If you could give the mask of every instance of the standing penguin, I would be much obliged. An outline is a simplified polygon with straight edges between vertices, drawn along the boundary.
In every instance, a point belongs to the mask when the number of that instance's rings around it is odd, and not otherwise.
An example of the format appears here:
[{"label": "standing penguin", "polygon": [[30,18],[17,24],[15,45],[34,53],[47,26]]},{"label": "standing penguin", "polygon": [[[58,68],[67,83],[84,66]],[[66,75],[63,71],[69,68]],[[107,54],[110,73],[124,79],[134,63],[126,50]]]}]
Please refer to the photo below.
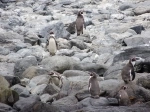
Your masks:
[{"label": "standing penguin", "polygon": [[134,57],[132,58],[131,58],[127,64],[123,67],[121,74],[122,78],[126,84],[129,83],[129,82],[134,80],[135,78],[135,76],[134,65],[144,61],[145,60],[140,57]]},{"label": "standing penguin", "polygon": [[92,73],[88,73],[90,74],[89,85],[88,84],[89,91],[91,95],[92,98],[99,98],[100,94],[100,89],[99,84],[97,78],[97,74],[93,72],[90,72]]},{"label": "standing penguin", "polygon": [[46,46],[47,50],[51,53],[49,54],[52,55],[52,56],[55,55],[56,51],[57,53],[57,44],[54,33],[52,32],[50,32],[50,36],[47,41]]},{"label": "standing penguin", "polygon": [[83,11],[79,11],[77,17],[77,18],[75,22],[77,32],[77,36],[78,36],[82,33],[83,35],[83,25],[84,27],[85,28],[86,28],[85,21],[84,23],[84,18],[82,14],[83,14]]},{"label": "standing penguin", "polygon": [[119,100],[119,105],[122,106],[126,106],[130,104],[129,96],[128,95],[126,91],[127,87],[126,86],[122,86],[119,91],[117,96],[118,102]]}]

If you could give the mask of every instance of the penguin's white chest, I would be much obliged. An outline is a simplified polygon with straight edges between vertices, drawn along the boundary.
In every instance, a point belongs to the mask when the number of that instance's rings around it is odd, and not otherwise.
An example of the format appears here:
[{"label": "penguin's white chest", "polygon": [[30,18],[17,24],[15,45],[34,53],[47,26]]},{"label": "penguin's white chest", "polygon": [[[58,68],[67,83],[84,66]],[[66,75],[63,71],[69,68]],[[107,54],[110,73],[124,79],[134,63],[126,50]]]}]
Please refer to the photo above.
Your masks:
[{"label": "penguin's white chest", "polygon": [[48,49],[50,53],[51,54],[55,54],[57,50],[57,48],[55,40],[56,39],[50,38],[49,41]]}]

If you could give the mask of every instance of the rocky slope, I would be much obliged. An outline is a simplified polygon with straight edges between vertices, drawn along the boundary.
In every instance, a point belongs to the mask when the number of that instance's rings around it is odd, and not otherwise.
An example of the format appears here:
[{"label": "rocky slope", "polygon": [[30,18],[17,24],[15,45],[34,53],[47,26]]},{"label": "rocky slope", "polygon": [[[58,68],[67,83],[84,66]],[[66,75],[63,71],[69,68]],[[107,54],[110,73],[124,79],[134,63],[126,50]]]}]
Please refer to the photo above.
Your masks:
[{"label": "rocky slope", "polygon": [[[5,112],[84,112],[128,112],[149,112],[150,108],[150,77],[149,73],[150,37],[150,0],[0,0],[0,79],[0,111]],[[124,84],[121,78],[121,70],[122,68],[132,55],[135,55],[144,58],[146,62],[138,64],[135,68],[136,74],[136,78],[133,83],[128,85],[129,89],[128,93],[136,100],[129,106],[118,106],[118,100],[112,96],[117,92],[117,88]],[[91,99],[88,90],[88,85],[89,75],[86,71],[94,71],[99,75],[98,79],[101,90],[101,97],[98,99]],[[55,33],[59,48],[55,56],[50,56],[49,52],[45,50],[44,46],[49,35],[49,31],[53,31]],[[84,15],[86,26],[82,35],[76,36],[75,28],[71,26],[76,19],[79,10],[84,10],[83,16]],[[9,100],[10,96],[14,98],[13,102]],[[51,75],[51,72],[54,72],[55,76]],[[8,95],[3,99],[4,94]],[[107,98],[109,94],[111,97]]]}]

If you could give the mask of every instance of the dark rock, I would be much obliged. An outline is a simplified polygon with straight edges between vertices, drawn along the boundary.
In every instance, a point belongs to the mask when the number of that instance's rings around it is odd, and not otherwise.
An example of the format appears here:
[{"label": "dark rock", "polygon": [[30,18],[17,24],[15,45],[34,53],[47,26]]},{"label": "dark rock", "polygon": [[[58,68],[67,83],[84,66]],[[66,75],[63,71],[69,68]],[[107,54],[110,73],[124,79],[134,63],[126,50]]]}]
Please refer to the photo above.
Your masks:
[{"label": "dark rock", "polygon": [[115,56],[113,61],[115,64],[115,62],[127,60],[133,55],[144,58],[145,60],[148,56],[149,58],[150,52],[150,47],[148,46],[137,46],[139,47],[134,47],[126,49]]},{"label": "dark rock", "polygon": [[75,46],[81,49],[82,50],[87,48],[86,44],[82,41],[77,39],[73,39],[69,42],[71,42],[71,46]]},{"label": "dark rock", "polygon": [[11,75],[7,76],[9,75],[5,76],[4,76],[7,81],[9,82],[10,86],[10,87],[16,84],[20,83],[20,81],[19,77],[13,76],[9,76]]},{"label": "dark rock", "polygon": [[17,0],[0,0],[2,3],[6,3],[13,2],[17,2]]},{"label": "dark rock", "polygon": [[2,103],[0,103],[0,112],[18,112],[12,108],[12,107]]},{"label": "dark rock", "polygon": [[131,27],[130,29],[134,30],[137,34],[141,34],[142,30],[146,30],[145,29],[142,25],[138,25],[138,26]]},{"label": "dark rock", "polygon": [[73,23],[70,23],[66,30],[71,34],[74,34],[76,32],[75,27],[75,22],[71,22]]}]

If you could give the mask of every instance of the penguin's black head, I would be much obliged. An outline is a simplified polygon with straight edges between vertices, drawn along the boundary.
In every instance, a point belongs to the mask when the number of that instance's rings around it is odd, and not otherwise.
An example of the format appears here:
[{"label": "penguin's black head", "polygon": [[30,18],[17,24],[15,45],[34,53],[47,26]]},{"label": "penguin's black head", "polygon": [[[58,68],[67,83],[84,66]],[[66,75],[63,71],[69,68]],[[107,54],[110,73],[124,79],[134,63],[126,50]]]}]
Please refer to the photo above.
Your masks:
[{"label": "penguin's black head", "polygon": [[94,72],[89,72],[90,76],[96,78],[97,76],[98,75]]},{"label": "penguin's black head", "polygon": [[138,65],[140,63],[144,62],[146,60],[140,57],[132,57],[131,59],[130,57],[130,62],[134,67],[134,65]]},{"label": "penguin's black head", "polygon": [[82,16],[83,12],[84,11],[79,11],[78,14],[78,16]]},{"label": "penguin's black head", "polygon": [[126,90],[127,88],[127,86],[122,86],[121,89]]}]

